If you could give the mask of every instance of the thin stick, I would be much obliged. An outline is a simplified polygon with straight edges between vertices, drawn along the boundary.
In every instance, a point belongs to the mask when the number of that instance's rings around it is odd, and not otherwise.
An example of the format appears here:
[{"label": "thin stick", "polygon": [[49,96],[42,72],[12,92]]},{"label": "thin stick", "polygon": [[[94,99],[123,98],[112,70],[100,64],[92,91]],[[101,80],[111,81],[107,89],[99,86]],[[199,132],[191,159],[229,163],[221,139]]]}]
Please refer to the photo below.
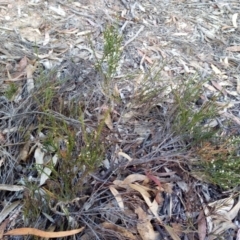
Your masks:
[{"label": "thin stick", "polygon": [[143,24],[141,27],[135,35],[136,36],[134,36],[126,42],[122,48],[120,49],[123,50],[123,48],[124,48],[130,43],[133,41],[134,41],[135,37],[136,39],[139,34],[140,34],[141,30],[142,32],[144,28]]}]

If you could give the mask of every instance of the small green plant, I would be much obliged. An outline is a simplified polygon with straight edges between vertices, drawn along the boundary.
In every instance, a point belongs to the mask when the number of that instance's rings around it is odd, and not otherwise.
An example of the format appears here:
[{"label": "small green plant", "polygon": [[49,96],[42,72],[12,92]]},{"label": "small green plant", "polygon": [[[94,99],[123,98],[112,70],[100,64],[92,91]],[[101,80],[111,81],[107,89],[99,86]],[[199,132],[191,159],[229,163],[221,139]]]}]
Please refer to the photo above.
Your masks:
[{"label": "small green plant", "polygon": [[201,96],[203,86],[203,82],[201,82],[197,79],[192,78],[185,80],[179,82],[181,88],[177,88],[172,90],[175,102],[174,101],[175,108],[173,125],[174,131],[182,136],[185,140],[189,142],[193,145],[209,139],[213,137],[216,133],[215,129],[211,127],[204,126],[204,123],[217,117],[220,109],[215,103],[215,99],[209,100],[204,102],[201,106],[197,106],[196,103]]},{"label": "small green plant", "polygon": [[33,221],[35,222],[38,217],[40,217],[40,216],[42,212],[48,213],[49,212],[49,208],[47,203],[49,200],[46,195],[41,194],[41,190],[36,183],[30,182],[29,181],[25,179],[24,182],[25,182],[25,186],[23,202],[23,212],[24,216],[25,224],[28,225]]},{"label": "small green plant", "polygon": [[16,93],[18,89],[19,88],[15,85],[17,84],[11,83],[10,83],[6,90],[5,95],[9,100],[13,100],[12,99]]},{"label": "small green plant", "polygon": [[225,190],[236,187],[240,184],[240,157],[237,153],[237,149],[239,145],[240,139],[238,138],[231,138],[220,144],[214,144],[209,142],[200,147],[197,152],[200,157],[201,161],[200,165],[202,168],[205,175],[210,182],[214,184],[219,186]]},{"label": "small green plant", "polygon": [[[34,130],[35,136],[39,136],[38,143],[44,151],[47,162],[43,165],[36,165],[33,171],[38,174],[39,181],[44,171],[45,166],[51,171],[46,174],[48,178],[44,184],[40,186],[36,183],[35,185],[27,180],[25,185],[29,189],[24,199],[24,214],[26,219],[33,222],[41,215],[43,208],[46,214],[51,215],[53,207],[49,207],[61,202],[71,201],[80,196],[85,195],[86,189],[92,186],[86,184],[89,173],[95,170],[101,163],[103,159],[105,151],[105,143],[102,137],[102,130],[104,126],[104,118],[100,122],[96,121],[89,127],[85,123],[85,110],[88,106],[89,102],[83,102],[72,99],[64,98],[59,91],[64,80],[57,79],[55,69],[49,73],[42,72],[36,81],[34,94],[32,93],[32,104],[37,115]],[[57,164],[53,164],[52,156],[58,156]],[[29,132],[25,137],[26,141],[29,141]],[[81,96],[81,91],[78,96]],[[90,107],[95,108],[95,106]]]},{"label": "small green plant", "polygon": [[202,88],[203,82],[195,81],[191,79],[181,84],[181,89],[177,88],[172,91],[175,102],[175,108],[173,122],[173,128],[176,134],[182,136],[188,147],[193,148],[197,147],[196,153],[200,158],[200,162],[196,165],[200,166],[200,172],[202,172],[202,178],[210,182],[219,186],[224,189],[228,189],[236,186],[240,184],[240,158],[236,153],[236,148],[239,143],[239,139],[231,140],[218,137],[218,130],[212,127],[207,125],[207,121],[215,119],[219,115],[220,107],[215,103],[217,96],[212,97],[211,99],[204,102],[199,106],[196,105],[197,100],[199,99],[202,93]]},{"label": "small green plant", "polygon": [[119,33],[116,27],[111,25],[107,27],[105,31],[103,33],[103,53],[101,58],[99,59],[96,55],[96,53],[93,45],[90,40],[91,47],[95,56],[96,64],[96,69],[101,75],[103,79],[103,82],[102,87],[105,95],[111,98],[113,93],[114,83],[113,79],[116,73],[119,63],[122,51],[121,48],[122,41],[122,37]]},{"label": "small green plant", "polygon": [[[97,65],[97,69],[102,72],[103,75],[105,80],[108,81],[113,78],[119,63],[121,55],[121,51],[122,35],[121,37],[117,30],[114,26],[110,26],[103,32],[104,42],[103,55],[101,59],[99,60],[98,61]],[[106,67],[105,69],[103,65],[105,61],[106,63]]]},{"label": "small green plant", "polygon": [[[57,96],[57,92],[56,90],[60,83],[60,81],[54,79],[57,71],[53,70],[52,71],[48,73],[42,72],[38,78],[36,80],[35,95],[34,93],[33,97],[37,104],[39,109],[44,112],[46,113],[48,109],[52,109],[55,104],[53,102]],[[60,104],[56,105],[59,106],[59,105]]]}]

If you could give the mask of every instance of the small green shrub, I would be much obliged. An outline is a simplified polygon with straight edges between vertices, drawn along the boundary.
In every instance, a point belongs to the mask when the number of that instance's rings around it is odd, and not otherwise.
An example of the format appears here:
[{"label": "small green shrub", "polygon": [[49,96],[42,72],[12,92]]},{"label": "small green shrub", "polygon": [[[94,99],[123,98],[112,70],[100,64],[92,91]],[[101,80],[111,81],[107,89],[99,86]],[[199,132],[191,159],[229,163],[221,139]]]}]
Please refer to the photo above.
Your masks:
[{"label": "small green shrub", "polygon": [[240,184],[240,157],[237,153],[237,149],[239,145],[240,139],[238,138],[233,138],[224,141],[226,142],[219,144],[215,145],[209,143],[201,148],[198,149],[198,154],[201,160],[200,167],[202,167],[202,170],[209,181],[214,184],[219,186],[225,190],[236,187]]},{"label": "small green shrub", "polygon": [[192,78],[183,80],[178,83],[180,87],[173,89],[172,93],[174,97],[174,105],[175,111],[173,115],[173,128],[175,132],[181,136],[191,145],[197,144],[212,138],[216,133],[215,128],[203,126],[207,121],[215,119],[219,115],[220,107],[214,102],[216,101],[214,97],[210,100],[204,102],[201,106],[197,106],[196,103],[201,96],[203,90],[203,86],[204,82],[201,82],[198,78],[194,77]]},{"label": "small green shrub", "polygon": [[16,93],[18,89],[17,85],[13,83],[10,83],[5,92],[5,95],[9,100],[13,100],[12,99]]},{"label": "small green shrub", "polygon": [[113,100],[114,98],[114,88],[115,84],[114,77],[115,77],[120,60],[122,51],[121,48],[122,41],[122,37],[119,33],[117,28],[115,26],[111,25],[107,27],[103,33],[103,51],[101,59],[97,57],[95,49],[91,41],[92,40],[89,40],[91,47],[95,57],[96,65],[95,64],[96,69],[100,74],[101,75],[103,80],[101,84],[101,87],[104,94],[106,98]]}]

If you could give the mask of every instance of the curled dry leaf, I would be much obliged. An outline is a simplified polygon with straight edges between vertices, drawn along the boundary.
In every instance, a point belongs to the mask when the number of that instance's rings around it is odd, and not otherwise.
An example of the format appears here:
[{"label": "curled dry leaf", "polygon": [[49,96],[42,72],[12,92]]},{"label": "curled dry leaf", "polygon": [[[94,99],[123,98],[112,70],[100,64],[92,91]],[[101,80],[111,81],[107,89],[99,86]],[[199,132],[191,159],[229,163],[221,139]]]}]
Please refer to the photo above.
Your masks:
[{"label": "curled dry leaf", "polygon": [[145,172],[146,176],[156,184],[159,188],[159,190],[163,188],[162,187],[160,180],[155,176],[146,171]]},{"label": "curled dry leaf", "polygon": [[39,146],[38,149],[37,147],[34,153],[34,156],[36,164],[40,165],[40,166],[44,164],[44,160],[43,159],[45,154]]},{"label": "curled dry leaf", "polygon": [[0,239],[3,239],[3,234],[6,227],[10,220],[8,217],[0,226]]},{"label": "curled dry leaf", "polygon": [[138,185],[134,184],[129,184],[129,186],[139,192],[142,196],[148,206],[150,210],[156,218],[161,225],[162,223],[162,221],[159,216],[158,211],[158,204],[155,199],[153,202],[151,202],[149,193],[142,187]]},{"label": "curled dry leaf", "polygon": [[26,161],[29,155],[29,150],[31,143],[30,141],[27,141],[24,145],[20,152],[20,156],[19,156],[22,161]]},{"label": "curled dry leaf", "polygon": [[215,74],[220,75],[223,73],[214,65],[212,64],[211,63],[211,67]]},{"label": "curled dry leaf", "polygon": [[124,205],[123,200],[121,196],[118,191],[113,187],[115,186],[109,186],[109,188],[111,192],[114,196],[118,204],[118,205],[123,212],[124,210]]},{"label": "curled dry leaf", "polygon": [[128,176],[123,180],[124,185],[125,184],[129,184],[137,181],[145,181],[149,179],[144,175],[140,174],[132,174]]},{"label": "curled dry leaf", "polygon": [[143,240],[155,240],[159,239],[159,233],[155,232],[152,225],[150,221],[151,220],[151,216],[149,216],[145,213],[141,207],[137,207],[139,208],[135,209],[135,212],[138,216],[139,220],[137,224],[137,228],[138,232]]},{"label": "curled dry leaf", "polygon": [[218,200],[214,202],[208,204],[208,206],[210,206],[213,210],[214,208],[214,214],[220,214],[228,212],[232,209],[234,203],[234,199],[230,197],[231,198],[226,198]]},{"label": "curled dry leaf", "polygon": [[40,230],[33,228],[20,228],[12,230],[9,231],[4,234],[5,236],[7,235],[16,236],[21,235],[19,236],[26,235],[32,235],[44,238],[57,238],[71,236],[81,232],[85,229],[84,228],[83,226],[82,228],[73,230],[57,232],[48,232]]},{"label": "curled dry leaf", "polygon": [[113,92],[113,96],[118,98],[119,96],[120,98],[120,92],[116,83],[114,86]]},{"label": "curled dry leaf", "polygon": [[232,18],[232,22],[235,29],[236,28],[238,27],[237,24],[238,13],[234,13],[236,14],[233,14]]},{"label": "curled dry leaf", "polygon": [[17,71],[20,72],[24,71],[27,66],[28,60],[26,56],[24,56],[20,61],[18,65],[17,66]]},{"label": "curled dry leaf", "polygon": [[104,121],[107,126],[110,130],[113,130],[113,125],[110,113],[108,112],[105,116]]},{"label": "curled dry leaf", "polygon": [[[44,168],[41,173],[40,182],[40,186],[42,186],[46,181],[49,177],[52,172],[52,169],[48,167],[44,167]],[[51,160],[52,166],[55,166],[58,160],[58,157],[56,153],[52,158],[52,162]]]},{"label": "curled dry leaf", "polygon": [[[201,196],[199,196],[202,204],[203,204],[203,210],[206,217],[207,228],[209,236],[208,238],[209,240],[213,240],[219,238],[216,236],[219,236],[223,234],[223,232],[231,228],[236,230],[237,226],[231,221],[235,218],[239,211],[240,207],[240,198],[239,196],[238,202],[233,208],[234,201],[235,200],[231,197],[219,200],[209,204],[206,206],[203,202]],[[207,207],[211,207],[212,211]]]},{"label": "curled dry leaf", "polygon": [[198,232],[199,240],[205,240],[205,239],[207,232],[207,228],[205,216],[203,211],[201,211],[198,217]]},{"label": "curled dry leaf", "polygon": [[118,154],[119,155],[125,158],[129,161],[132,161],[132,158],[127,154],[121,151],[119,151]]}]

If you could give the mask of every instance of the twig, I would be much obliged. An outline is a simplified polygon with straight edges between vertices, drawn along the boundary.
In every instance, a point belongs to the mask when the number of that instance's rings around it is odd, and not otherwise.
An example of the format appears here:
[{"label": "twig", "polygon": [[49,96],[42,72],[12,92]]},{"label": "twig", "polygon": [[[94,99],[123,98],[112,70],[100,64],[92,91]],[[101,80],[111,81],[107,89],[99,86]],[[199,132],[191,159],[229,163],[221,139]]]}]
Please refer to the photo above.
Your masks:
[{"label": "twig", "polygon": [[120,49],[123,50],[123,48],[124,48],[130,43],[133,41],[134,41],[135,37],[136,39],[137,37],[140,33],[141,32],[142,32],[144,28],[143,24],[141,27],[135,35],[136,36],[134,36],[126,42],[122,48]]}]

